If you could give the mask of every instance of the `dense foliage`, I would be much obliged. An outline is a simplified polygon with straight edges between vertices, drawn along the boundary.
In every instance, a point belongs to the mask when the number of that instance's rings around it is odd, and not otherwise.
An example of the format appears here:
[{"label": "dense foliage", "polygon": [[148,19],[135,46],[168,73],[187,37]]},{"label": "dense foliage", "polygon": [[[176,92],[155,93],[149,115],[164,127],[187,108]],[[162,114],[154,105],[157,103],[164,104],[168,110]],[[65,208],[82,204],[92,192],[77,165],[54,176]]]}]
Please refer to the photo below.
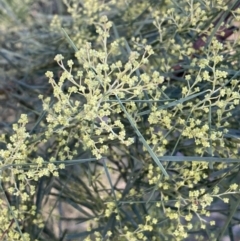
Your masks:
[{"label": "dense foliage", "polygon": [[[116,1],[87,0],[37,1],[20,1],[2,1],[0,16],[2,22],[1,31],[2,50],[0,90],[1,98],[1,128],[0,157],[1,183],[0,240],[120,240],[221,240],[225,235],[234,240],[233,228],[239,224],[237,209],[240,203],[239,170],[239,111],[240,87],[238,23],[240,14],[239,1],[208,0]],[[224,224],[217,224],[220,217],[224,219]]]}]

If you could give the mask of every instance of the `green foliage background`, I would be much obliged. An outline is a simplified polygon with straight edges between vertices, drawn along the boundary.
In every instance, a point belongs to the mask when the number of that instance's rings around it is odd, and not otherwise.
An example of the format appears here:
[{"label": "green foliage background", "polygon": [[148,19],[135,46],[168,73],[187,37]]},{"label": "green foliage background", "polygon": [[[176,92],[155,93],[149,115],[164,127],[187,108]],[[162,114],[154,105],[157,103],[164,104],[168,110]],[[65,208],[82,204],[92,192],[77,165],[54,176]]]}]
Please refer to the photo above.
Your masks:
[{"label": "green foliage background", "polygon": [[[239,42],[238,37],[239,1],[204,0],[126,1],[75,0],[49,1],[8,1],[0,0],[1,36],[1,78],[0,83],[1,105],[1,126],[0,159],[1,181],[0,240],[161,240],[221,240],[226,234],[234,241],[233,229],[239,222],[237,209],[239,205],[239,98]],[[218,225],[216,214],[224,216],[224,225]],[[69,215],[70,209],[74,216]]]}]

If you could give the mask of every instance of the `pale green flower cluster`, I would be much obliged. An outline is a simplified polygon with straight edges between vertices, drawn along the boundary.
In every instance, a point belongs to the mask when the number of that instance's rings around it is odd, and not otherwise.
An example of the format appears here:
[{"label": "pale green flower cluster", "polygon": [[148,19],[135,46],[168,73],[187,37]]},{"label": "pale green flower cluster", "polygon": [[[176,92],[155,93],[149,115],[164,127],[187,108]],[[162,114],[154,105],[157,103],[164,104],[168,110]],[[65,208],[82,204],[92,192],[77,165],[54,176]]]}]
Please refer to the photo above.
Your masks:
[{"label": "pale green flower cluster", "polygon": [[[133,73],[148,63],[148,58],[154,53],[150,45],[143,46],[143,54],[141,55],[134,51],[130,53],[128,61],[124,64],[119,60],[109,65],[109,59],[113,53],[107,47],[107,39],[109,36],[109,32],[111,25],[106,16],[103,16],[97,26],[97,30],[101,39],[104,51],[97,51],[91,47],[91,43],[86,43],[85,47],[80,49],[76,53],[77,63],[83,66],[84,71],[78,71],[76,76],[72,76],[73,63],[72,59],[67,61],[68,69],[63,65],[63,56],[57,55],[55,59],[63,70],[63,72],[57,84],[53,77],[53,73],[48,71],[46,75],[53,87],[54,95],[58,101],[49,109],[50,98],[44,99],[44,107],[48,112],[47,120],[48,122],[48,130],[45,134],[50,137],[54,132],[64,136],[65,130],[74,125],[75,126],[72,135],[77,140],[78,146],[80,142],[86,148],[91,149],[94,156],[99,160],[107,151],[109,147],[103,143],[109,140],[118,140],[122,144],[128,146],[133,143],[133,138],[126,138],[126,131],[124,125],[120,119],[112,119],[112,116],[117,115],[123,111],[120,106],[116,101],[116,96],[122,100],[130,102],[125,105],[131,114],[136,111],[136,104],[130,100],[135,99],[142,99],[144,95],[142,91],[147,90],[150,94],[155,91],[156,87],[164,81],[163,77],[156,71],[149,75],[144,73],[137,76]],[[68,81],[73,84],[67,89],[68,94],[64,93],[63,86]],[[74,94],[79,97],[78,100],[74,100],[70,97]],[[66,157],[60,152],[60,159],[64,160]],[[113,45],[117,46],[116,41]]]}]

